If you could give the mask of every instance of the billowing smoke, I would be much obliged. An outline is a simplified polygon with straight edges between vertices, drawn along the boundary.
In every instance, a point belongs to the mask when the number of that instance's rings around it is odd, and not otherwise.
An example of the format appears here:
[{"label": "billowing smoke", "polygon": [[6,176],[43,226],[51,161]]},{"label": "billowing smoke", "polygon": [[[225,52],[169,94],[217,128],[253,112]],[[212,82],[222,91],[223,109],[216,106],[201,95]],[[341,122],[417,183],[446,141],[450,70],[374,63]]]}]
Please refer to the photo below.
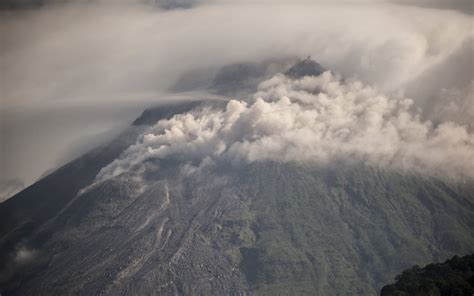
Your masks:
[{"label": "billowing smoke", "polygon": [[[473,79],[472,45],[474,38],[470,0],[438,1],[413,0],[387,1],[370,0],[310,1],[268,0],[202,1],[144,0],[30,1],[8,1],[8,3],[29,2],[54,3],[38,7],[26,5],[27,10],[1,10],[0,27],[2,46],[0,53],[1,96],[0,113],[0,179],[19,179],[28,186],[45,172],[78,156],[96,143],[98,138],[107,140],[129,123],[146,107],[169,99],[167,91],[185,73],[194,69],[217,69],[235,62],[257,62],[277,58],[311,56],[326,67],[346,77],[353,77],[388,94],[403,92],[414,100],[415,108],[421,108],[424,119],[453,120],[461,124],[469,124],[473,119],[463,106],[469,106],[469,99],[450,108],[442,101],[450,97],[460,99]],[[435,100],[441,109],[433,109]],[[157,1],[161,6],[148,5]]]},{"label": "billowing smoke", "polygon": [[259,90],[249,102],[236,100],[229,101],[225,110],[208,109],[175,116],[168,120],[161,120],[140,137],[135,145],[131,146],[120,158],[101,170],[97,177],[99,181],[127,172],[142,174],[148,169],[158,169],[159,165],[146,167],[146,163],[155,160],[175,160],[187,167],[198,167],[223,161],[236,164],[267,160],[282,162],[303,162],[318,165],[329,165],[333,162],[351,164],[361,164],[400,171],[449,178],[474,178],[474,136],[466,127],[448,121],[435,125],[429,121],[423,121],[418,113],[412,109],[413,101],[404,97],[390,98],[356,80],[342,80],[328,71],[318,77],[308,76],[301,79],[293,80],[281,74],[260,84]]}]

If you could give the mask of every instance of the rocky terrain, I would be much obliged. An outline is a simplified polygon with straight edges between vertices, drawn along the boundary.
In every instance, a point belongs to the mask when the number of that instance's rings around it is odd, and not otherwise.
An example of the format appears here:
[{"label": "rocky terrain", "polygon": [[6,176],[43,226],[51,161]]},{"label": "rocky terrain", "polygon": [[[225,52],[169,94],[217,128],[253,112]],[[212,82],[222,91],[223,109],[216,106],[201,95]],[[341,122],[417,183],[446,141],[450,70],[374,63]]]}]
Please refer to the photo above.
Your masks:
[{"label": "rocky terrain", "polygon": [[[186,173],[174,159],[151,160],[146,164],[161,168],[141,178],[125,173],[98,182],[94,181],[100,170],[119,156],[146,128],[162,119],[199,108],[223,108],[222,102],[201,101],[176,104],[149,109],[126,131],[109,144],[98,148],[59,169],[0,205],[0,294],[5,295],[376,295],[404,269],[474,252],[474,187],[468,183],[450,183],[417,174],[404,174],[363,165],[352,166],[340,164],[328,166],[273,161],[261,161],[231,165],[225,163],[191,174]],[[286,73],[294,77],[321,74],[322,66],[310,60],[304,60]]]}]

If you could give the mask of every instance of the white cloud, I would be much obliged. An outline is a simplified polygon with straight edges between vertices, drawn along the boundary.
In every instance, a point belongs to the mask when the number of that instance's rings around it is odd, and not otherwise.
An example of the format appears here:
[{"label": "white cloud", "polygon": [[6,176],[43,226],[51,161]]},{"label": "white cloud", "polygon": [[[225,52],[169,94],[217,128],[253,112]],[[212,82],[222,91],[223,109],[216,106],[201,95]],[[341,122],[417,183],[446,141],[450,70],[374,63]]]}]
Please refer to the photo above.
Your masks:
[{"label": "white cloud", "polygon": [[[274,57],[311,55],[327,68],[348,77],[354,77],[387,93],[423,88],[428,90],[419,94],[425,98],[414,97],[415,103],[425,108],[424,102],[443,89],[460,89],[459,81],[474,74],[466,64],[459,66],[449,64],[453,55],[463,55],[462,61],[469,60],[473,50],[462,50],[473,38],[472,16],[453,11],[395,5],[380,1],[206,1],[189,10],[163,11],[129,0],[123,1],[102,1],[86,4],[58,5],[30,11],[3,12],[0,21],[0,34],[3,38],[0,60],[2,87],[0,110],[2,118],[0,136],[2,141],[1,170],[10,178],[21,177],[27,186],[44,172],[57,164],[57,155],[64,155],[74,142],[128,123],[147,105],[160,102],[163,94],[183,73],[195,68],[216,68],[230,63],[242,61],[259,61]],[[418,83],[420,77],[435,72],[436,79],[426,79]],[[451,71],[461,67],[463,71]]]}]

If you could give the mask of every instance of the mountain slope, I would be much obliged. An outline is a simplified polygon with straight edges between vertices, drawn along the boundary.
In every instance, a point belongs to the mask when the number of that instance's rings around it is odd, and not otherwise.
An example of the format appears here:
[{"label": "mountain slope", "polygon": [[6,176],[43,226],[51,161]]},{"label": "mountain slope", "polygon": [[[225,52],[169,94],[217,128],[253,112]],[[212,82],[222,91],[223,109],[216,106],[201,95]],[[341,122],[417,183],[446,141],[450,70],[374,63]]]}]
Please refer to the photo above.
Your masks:
[{"label": "mountain slope", "polygon": [[458,193],[463,192],[439,182],[414,176],[406,176],[374,170],[369,168],[320,170],[309,167],[272,165],[268,168],[256,166],[258,184],[251,208],[255,214],[255,221],[251,228],[255,230],[256,241],[250,249],[255,261],[254,268],[250,268],[246,274],[251,274],[251,283],[257,294],[266,295],[282,294],[331,295],[376,295],[383,283],[389,281],[395,272],[416,262],[427,262],[428,258],[443,259],[451,254],[472,252],[474,244],[472,232],[473,215],[473,203]]},{"label": "mountain slope", "polygon": [[[158,121],[179,114],[184,118],[192,118],[194,109],[223,109],[225,104],[219,101],[179,103],[146,110],[127,131],[110,144],[100,147],[65,166],[0,205],[0,293],[7,295],[318,295],[375,295],[400,272],[410,266],[442,261],[456,254],[462,255],[474,252],[474,188],[472,183],[451,183],[413,173],[399,173],[358,163],[351,164],[331,163],[326,165],[274,160],[259,160],[252,162],[218,162],[208,166],[186,166],[176,157],[146,159],[142,173],[138,174],[131,170],[105,178],[95,178],[103,168],[122,155]],[[319,64],[304,59],[286,74],[297,78],[310,75],[319,75],[322,70]],[[223,80],[232,84],[232,79]]]},{"label": "mountain slope", "polygon": [[[128,147],[134,143],[136,139],[149,125],[161,119],[169,118],[175,114],[187,111],[200,105],[192,102],[178,104],[171,104],[160,107],[158,113],[155,108],[147,110],[125,131],[115,139],[106,145],[100,147],[69,163],[7,200],[0,204],[0,249],[0,266],[4,266],[9,261],[9,257],[18,242],[36,230],[44,223],[56,215],[75,198],[79,191],[91,183],[97,175],[100,169],[116,158]],[[149,113],[153,113],[153,119],[149,119]]]},{"label": "mountain slope", "polygon": [[21,248],[37,254],[29,263],[11,268],[15,274],[2,284],[2,290],[15,295],[41,295],[62,294],[81,295],[103,293],[110,295],[172,295],[176,293],[186,295],[239,295],[251,293],[258,295],[373,295],[398,272],[410,266],[473,251],[473,203],[463,195],[462,190],[437,181],[414,176],[408,177],[379,171],[368,168],[323,170],[315,168],[264,162],[236,169],[221,168],[214,174],[186,177],[171,164],[154,179],[153,185],[142,192],[141,183],[122,175],[104,182],[80,195],[56,217],[41,226]]}]

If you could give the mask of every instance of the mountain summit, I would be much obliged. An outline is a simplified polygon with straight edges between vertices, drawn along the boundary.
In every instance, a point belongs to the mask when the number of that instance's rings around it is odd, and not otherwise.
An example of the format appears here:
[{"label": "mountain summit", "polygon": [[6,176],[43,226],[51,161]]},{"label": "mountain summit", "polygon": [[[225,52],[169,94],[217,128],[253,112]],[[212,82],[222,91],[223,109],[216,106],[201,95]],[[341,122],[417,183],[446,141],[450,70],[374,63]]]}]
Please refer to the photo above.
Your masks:
[{"label": "mountain summit", "polygon": [[293,66],[285,72],[286,75],[294,79],[299,78],[301,78],[305,76],[318,76],[325,72],[327,70],[318,63],[309,57],[305,58],[307,59],[302,60]]}]

